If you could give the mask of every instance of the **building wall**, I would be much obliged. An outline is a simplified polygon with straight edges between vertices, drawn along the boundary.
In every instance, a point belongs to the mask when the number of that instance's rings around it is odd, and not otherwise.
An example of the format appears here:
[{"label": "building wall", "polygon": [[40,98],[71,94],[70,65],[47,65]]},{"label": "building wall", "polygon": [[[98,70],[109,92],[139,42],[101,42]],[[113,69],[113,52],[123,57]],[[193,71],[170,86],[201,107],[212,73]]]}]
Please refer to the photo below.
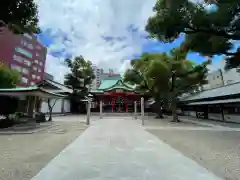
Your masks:
[{"label": "building wall", "polygon": [[92,66],[95,76],[95,80],[94,78],[92,85],[91,86],[92,89],[96,89],[100,86],[101,82],[101,79],[100,79],[102,72],[103,74],[103,69],[99,68],[95,65]]},{"label": "building wall", "polygon": [[26,34],[22,35],[18,35],[14,34],[6,27],[1,29],[0,36],[0,50],[1,48],[0,57],[0,61],[8,65],[12,69],[19,71],[21,75],[21,82],[17,85],[23,86],[27,86],[34,85],[38,82],[43,80],[44,74],[45,65],[47,50],[42,44],[38,42],[37,38],[31,35]]},{"label": "building wall", "polygon": [[[52,113],[69,113],[70,111],[70,101],[67,99],[58,99],[57,98],[56,103],[53,108]],[[42,101],[41,108],[41,112],[43,113],[47,113],[49,112],[48,103],[46,101]],[[50,103],[50,104],[54,104],[52,103],[56,100],[52,99]],[[64,111],[62,111],[62,106],[63,108]],[[64,103],[63,107],[62,104],[62,103]]]},{"label": "building wall", "polygon": [[240,81],[240,73],[235,70],[237,69],[232,69],[228,71],[224,71],[223,73],[223,77],[224,83],[225,85],[235,83]]},{"label": "building wall", "polygon": [[225,71],[220,69],[218,70],[208,74],[207,78],[208,82],[209,83],[203,86],[203,90],[207,90],[219,87],[230,84],[235,83],[240,81],[240,73],[235,70],[237,69],[232,69],[228,71]]},{"label": "building wall", "polygon": [[224,84],[223,75],[222,70],[218,70],[216,71],[215,71],[211,73],[209,73],[207,77],[208,82],[209,83],[203,86],[203,90],[211,89],[223,86]]}]

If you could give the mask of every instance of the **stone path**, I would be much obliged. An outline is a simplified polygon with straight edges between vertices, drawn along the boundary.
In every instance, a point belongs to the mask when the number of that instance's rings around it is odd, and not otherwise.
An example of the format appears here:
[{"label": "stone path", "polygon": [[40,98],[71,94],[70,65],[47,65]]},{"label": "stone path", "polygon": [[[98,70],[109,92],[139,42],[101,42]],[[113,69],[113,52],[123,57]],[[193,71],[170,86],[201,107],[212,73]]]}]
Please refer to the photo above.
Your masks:
[{"label": "stone path", "polygon": [[192,160],[186,157],[179,152],[146,131],[140,126],[140,122],[135,120],[111,119],[102,119],[97,121],[72,143],[57,156],[44,168],[36,176],[31,179],[34,180],[115,180],[181,180],[221,180]]}]

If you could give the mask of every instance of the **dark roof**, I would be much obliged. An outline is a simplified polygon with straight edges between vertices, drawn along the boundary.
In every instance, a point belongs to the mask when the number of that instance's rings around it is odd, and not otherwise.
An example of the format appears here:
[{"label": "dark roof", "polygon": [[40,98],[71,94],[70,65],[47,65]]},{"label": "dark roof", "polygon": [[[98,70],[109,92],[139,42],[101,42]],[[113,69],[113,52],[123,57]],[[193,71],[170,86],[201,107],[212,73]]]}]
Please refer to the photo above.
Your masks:
[{"label": "dark roof", "polygon": [[0,89],[0,95],[20,96],[23,95],[35,96],[42,97],[55,98],[53,97],[62,98],[67,96],[63,95],[49,91],[40,87],[36,86],[29,86],[31,87],[22,88],[24,87],[16,88],[12,88]]},{"label": "dark roof", "polygon": [[67,86],[52,80],[45,80],[38,85],[39,86],[41,86],[42,84],[43,88],[45,83],[47,84],[51,84],[49,85],[53,86],[57,88],[57,90],[53,90],[53,89],[50,91],[57,93],[72,93],[73,91],[72,89]]},{"label": "dark roof", "polygon": [[238,83],[231,84],[224,86],[208,90],[203,91],[193,95],[190,95],[186,97],[181,98],[180,100],[183,101],[199,100],[202,99],[222,97],[226,96],[235,95],[239,94],[240,96],[240,82],[236,82]]}]

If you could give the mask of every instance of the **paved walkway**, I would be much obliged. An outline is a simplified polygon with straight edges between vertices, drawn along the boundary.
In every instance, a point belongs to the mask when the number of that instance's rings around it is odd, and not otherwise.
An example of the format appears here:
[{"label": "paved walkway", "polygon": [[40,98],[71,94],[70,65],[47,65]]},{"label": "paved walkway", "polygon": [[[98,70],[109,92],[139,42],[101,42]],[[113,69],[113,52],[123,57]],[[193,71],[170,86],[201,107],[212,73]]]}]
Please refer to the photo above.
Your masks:
[{"label": "paved walkway", "polygon": [[193,161],[189,159],[177,151],[144,130],[140,125],[140,121],[127,119],[128,120],[118,119],[102,119],[97,121],[72,143],[66,148],[35,176],[32,180],[161,180],[204,180],[220,180],[220,179]]}]

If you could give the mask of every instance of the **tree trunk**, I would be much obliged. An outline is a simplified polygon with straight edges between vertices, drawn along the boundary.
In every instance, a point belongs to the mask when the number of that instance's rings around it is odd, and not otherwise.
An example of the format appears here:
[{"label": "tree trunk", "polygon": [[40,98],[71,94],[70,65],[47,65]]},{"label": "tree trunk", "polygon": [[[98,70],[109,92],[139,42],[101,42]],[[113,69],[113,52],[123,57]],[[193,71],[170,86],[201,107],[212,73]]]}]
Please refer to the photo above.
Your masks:
[{"label": "tree trunk", "polygon": [[155,107],[156,114],[157,114],[155,118],[163,119],[164,117],[163,118],[162,108],[162,104],[160,100],[156,100]]},{"label": "tree trunk", "polygon": [[171,105],[172,109],[172,114],[173,118],[172,122],[180,122],[178,118],[177,112],[176,97],[176,88],[175,86],[176,76],[175,72],[173,72],[172,77],[172,83],[171,94],[171,98],[172,104],[171,102],[172,107]]},{"label": "tree trunk", "polygon": [[52,121],[52,112],[53,108],[56,103],[57,99],[56,98],[52,106],[51,106],[50,102],[51,104],[51,99],[48,99],[48,104],[49,112],[49,116],[48,121]]},{"label": "tree trunk", "polygon": [[173,94],[172,99],[172,104],[171,102],[172,106],[171,105],[172,109],[172,115],[173,117],[172,122],[180,122],[180,119],[179,121],[177,111],[177,107],[176,103],[177,105],[176,100],[176,98]]}]

